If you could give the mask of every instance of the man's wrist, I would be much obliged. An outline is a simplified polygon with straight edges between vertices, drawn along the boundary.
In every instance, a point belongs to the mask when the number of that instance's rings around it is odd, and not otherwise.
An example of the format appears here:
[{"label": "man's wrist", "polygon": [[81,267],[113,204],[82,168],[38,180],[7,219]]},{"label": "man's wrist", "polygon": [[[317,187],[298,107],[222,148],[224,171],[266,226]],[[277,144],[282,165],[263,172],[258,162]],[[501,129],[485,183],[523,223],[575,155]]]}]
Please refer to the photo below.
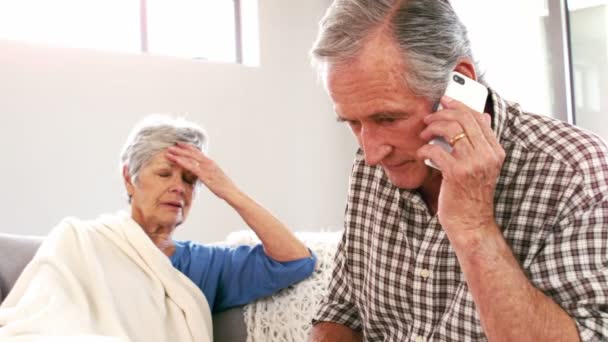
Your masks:
[{"label": "man's wrist", "polygon": [[446,230],[446,233],[454,250],[459,257],[473,257],[481,255],[486,255],[488,251],[498,252],[504,244],[504,239],[501,230],[495,222],[475,224],[474,227],[471,223],[462,229]]}]

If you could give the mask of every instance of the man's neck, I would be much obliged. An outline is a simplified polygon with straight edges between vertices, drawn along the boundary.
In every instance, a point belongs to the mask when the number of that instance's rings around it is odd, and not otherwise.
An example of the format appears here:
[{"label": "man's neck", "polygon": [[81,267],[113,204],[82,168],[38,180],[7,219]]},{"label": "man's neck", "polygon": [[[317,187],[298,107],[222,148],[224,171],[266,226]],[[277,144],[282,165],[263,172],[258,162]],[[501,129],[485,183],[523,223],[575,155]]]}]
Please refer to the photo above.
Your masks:
[{"label": "man's neck", "polygon": [[434,215],[438,212],[438,198],[442,181],[442,177],[441,172],[435,169],[431,169],[431,171],[429,175],[422,185],[416,190],[419,192],[429,211]]}]

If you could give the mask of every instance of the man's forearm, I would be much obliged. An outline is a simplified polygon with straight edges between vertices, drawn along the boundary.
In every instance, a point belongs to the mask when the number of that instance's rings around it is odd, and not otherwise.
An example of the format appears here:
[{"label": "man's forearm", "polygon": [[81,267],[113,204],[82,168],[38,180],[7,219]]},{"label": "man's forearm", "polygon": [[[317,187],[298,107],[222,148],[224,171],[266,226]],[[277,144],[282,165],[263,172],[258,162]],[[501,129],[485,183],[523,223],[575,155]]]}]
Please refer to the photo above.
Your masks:
[{"label": "man's forearm", "polygon": [[309,342],[362,342],[362,335],[361,333],[341,324],[330,322],[319,322],[312,327],[311,333],[309,337]]},{"label": "man's forearm", "polygon": [[475,303],[482,325],[487,336],[490,341],[576,341],[580,340],[574,320],[559,306],[550,298],[533,286],[526,276],[503,237],[498,227],[494,225],[475,238],[469,240],[464,244],[462,239],[453,245],[466,281]]}]

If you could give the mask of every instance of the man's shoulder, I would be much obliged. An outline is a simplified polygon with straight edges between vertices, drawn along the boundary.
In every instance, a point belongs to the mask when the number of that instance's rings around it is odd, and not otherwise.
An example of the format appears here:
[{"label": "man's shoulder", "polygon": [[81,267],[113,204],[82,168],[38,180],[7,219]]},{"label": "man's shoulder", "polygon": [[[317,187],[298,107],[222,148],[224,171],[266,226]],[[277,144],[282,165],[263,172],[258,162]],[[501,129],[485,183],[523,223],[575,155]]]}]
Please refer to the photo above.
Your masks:
[{"label": "man's shoulder", "polygon": [[532,158],[542,158],[561,165],[577,173],[593,171],[601,170],[605,173],[608,169],[608,148],[604,140],[592,132],[559,120],[546,116],[520,111],[517,106],[506,109],[512,111],[508,129],[501,142],[507,150],[516,149],[524,152]]}]

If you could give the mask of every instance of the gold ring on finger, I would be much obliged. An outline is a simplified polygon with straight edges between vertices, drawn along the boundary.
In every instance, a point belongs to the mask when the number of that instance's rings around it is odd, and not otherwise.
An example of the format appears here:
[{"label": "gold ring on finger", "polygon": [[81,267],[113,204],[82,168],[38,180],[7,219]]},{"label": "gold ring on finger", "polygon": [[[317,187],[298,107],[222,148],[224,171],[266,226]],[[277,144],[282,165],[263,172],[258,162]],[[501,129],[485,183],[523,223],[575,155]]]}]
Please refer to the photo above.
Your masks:
[{"label": "gold ring on finger", "polygon": [[464,138],[467,137],[466,133],[462,132],[461,132],[449,140],[449,144],[453,147],[455,144],[455,143]]}]

